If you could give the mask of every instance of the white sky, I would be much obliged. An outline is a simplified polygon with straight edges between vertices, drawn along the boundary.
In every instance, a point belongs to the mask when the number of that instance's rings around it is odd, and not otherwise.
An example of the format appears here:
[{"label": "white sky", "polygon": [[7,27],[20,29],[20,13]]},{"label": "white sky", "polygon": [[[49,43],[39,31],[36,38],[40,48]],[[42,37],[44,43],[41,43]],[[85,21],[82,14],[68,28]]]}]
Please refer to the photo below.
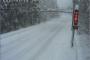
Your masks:
[{"label": "white sky", "polygon": [[60,8],[61,9],[65,9],[69,7],[72,7],[72,0],[57,0],[57,3]]}]

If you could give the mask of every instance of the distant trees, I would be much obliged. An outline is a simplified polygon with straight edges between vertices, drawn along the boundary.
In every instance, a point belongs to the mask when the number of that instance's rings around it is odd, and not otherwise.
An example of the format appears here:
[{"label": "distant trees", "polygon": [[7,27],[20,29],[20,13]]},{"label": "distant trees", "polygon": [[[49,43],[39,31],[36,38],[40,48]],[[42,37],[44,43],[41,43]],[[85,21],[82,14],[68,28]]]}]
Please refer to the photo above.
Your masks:
[{"label": "distant trees", "polygon": [[1,27],[0,32],[5,33],[3,32],[8,32],[14,30],[24,27],[29,26],[35,24],[39,17],[39,6],[38,8],[39,1],[30,0],[27,2],[19,2],[15,1],[9,2],[3,2],[3,0],[1,0],[0,3],[0,21],[1,25],[0,23]]},{"label": "distant trees", "polygon": [[[40,2],[39,6],[41,11],[49,11],[47,10],[51,11],[49,10],[53,11],[51,10],[58,11],[59,9],[59,7],[57,5],[57,1],[55,0],[39,0],[37,1],[41,1]],[[58,16],[60,14],[57,12],[41,12],[41,21],[45,21],[49,19],[50,18],[52,18]]]},{"label": "distant trees", "polygon": [[52,9],[50,10],[54,9],[57,9],[57,3],[56,5],[55,0],[26,0],[29,2],[22,2],[18,1],[20,2],[14,0],[10,2],[9,0],[9,2],[5,2],[2,0],[0,0],[0,33],[4,33],[19,29],[25,27],[40,23],[41,22],[48,20],[48,18],[50,18],[55,16],[59,13],[55,13],[51,12],[52,13],[48,12],[41,12],[41,10],[45,10]]}]

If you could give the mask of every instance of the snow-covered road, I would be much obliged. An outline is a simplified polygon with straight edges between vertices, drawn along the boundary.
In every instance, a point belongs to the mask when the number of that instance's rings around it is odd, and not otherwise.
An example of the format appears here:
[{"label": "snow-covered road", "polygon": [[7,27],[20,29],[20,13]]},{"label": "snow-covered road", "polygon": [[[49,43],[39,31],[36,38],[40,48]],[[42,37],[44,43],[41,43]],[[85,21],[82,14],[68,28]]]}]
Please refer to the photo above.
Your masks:
[{"label": "snow-covered road", "polygon": [[75,49],[72,49],[71,46],[71,23],[72,18],[71,14],[65,13],[63,13],[59,16],[61,17],[55,18],[47,22],[42,23],[38,25],[26,28],[16,31],[1,35],[1,51],[0,53],[2,58],[0,59],[3,60],[76,60],[76,53]]}]

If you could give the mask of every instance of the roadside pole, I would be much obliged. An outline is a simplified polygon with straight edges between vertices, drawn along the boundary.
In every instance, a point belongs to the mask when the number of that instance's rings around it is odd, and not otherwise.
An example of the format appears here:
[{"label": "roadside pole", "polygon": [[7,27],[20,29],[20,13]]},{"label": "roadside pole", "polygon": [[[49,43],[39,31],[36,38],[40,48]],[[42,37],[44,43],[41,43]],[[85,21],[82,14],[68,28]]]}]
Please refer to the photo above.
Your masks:
[{"label": "roadside pole", "polygon": [[76,0],[73,0],[73,7],[72,20],[72,32],[71,43],[71,47],[75,46],[74,45],[74,39],[75,31],[78,30],[78,24],[79,12],[79,5]]}]

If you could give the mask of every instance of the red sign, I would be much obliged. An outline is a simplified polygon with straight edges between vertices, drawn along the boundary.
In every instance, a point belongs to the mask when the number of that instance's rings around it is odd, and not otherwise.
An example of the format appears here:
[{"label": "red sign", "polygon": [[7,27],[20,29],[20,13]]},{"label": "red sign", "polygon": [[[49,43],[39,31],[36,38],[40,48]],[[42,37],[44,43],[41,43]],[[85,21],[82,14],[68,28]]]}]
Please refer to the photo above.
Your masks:
[{"label": "red sign", "polygon": [[74,12],[74,22],[73,20],[75,29],[79,28],[78,27],[78,22],[79,12],[80,11],[76,10]]}]

